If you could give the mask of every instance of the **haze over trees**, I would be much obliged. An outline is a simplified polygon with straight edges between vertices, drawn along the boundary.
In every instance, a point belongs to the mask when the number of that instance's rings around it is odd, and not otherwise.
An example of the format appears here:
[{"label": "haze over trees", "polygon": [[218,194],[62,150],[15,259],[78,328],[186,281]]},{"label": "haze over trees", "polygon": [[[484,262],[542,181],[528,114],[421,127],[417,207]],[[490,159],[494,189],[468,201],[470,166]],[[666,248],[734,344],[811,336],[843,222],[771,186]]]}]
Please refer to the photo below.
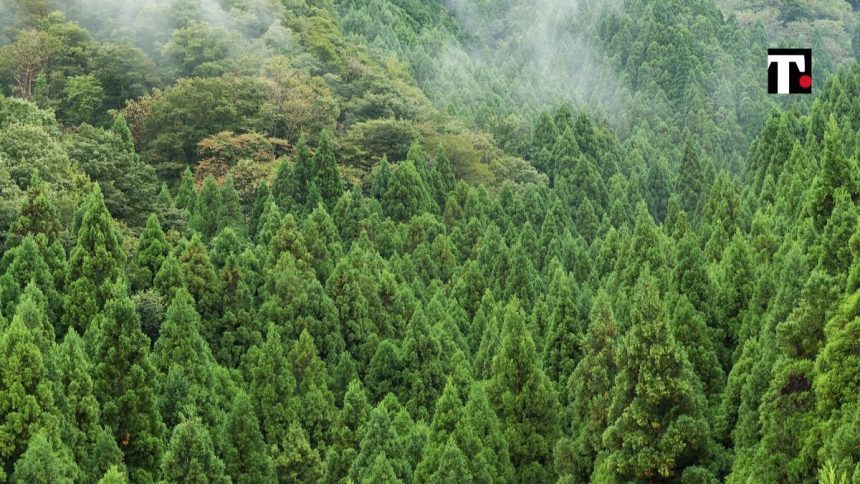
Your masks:
[{"label": "haze over trees", "polygon": [[[485,0],[153,0],[0,0],[0,482],[148,483],[165,482],[303,483],[860,482],[860,219],[860,79],[858,2],[748,2],[740,0]],[[768,96],[763,66],[768,46],[814,48],[814,95]]]}]

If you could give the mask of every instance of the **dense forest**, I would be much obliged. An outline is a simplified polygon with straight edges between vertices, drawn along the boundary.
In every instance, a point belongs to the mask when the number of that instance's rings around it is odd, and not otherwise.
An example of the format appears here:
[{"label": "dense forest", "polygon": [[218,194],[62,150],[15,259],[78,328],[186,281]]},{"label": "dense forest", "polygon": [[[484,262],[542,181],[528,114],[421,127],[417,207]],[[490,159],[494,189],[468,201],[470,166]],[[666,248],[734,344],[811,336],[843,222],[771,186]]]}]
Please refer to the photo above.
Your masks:
[{"label": "dense forest", "polygon": [[[0,482],[29,483],[675,483],[860,483],[860,1],[835,0],[0,0]],[[814,94],[767,95],[767,47],[812,47],[814,54]]]}]

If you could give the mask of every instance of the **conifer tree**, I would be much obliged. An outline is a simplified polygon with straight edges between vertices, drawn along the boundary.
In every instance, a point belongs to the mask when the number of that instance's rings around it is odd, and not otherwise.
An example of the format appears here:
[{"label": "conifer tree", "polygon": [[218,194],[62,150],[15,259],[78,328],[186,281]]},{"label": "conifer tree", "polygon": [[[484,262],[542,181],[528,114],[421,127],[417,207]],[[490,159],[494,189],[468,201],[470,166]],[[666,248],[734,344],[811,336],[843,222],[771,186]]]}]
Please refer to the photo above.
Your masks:
[{"label": "conifer tree", "polygon": [[404,386],[405,406],[416,419],[429,419],[433,407],[444,384],[445,368],[441,343],[433,328],[429,324],[424,310],[420,304],[415,310],[407,326],[400,352],[402,356],[403,372],[400,379]]},{"label": "conifer tree", "polygon": [[291,365],[287,359],[279,330],[274,324],[270,324],[266,334],[266,339],[262,344],[251,348],[243,361],[243,369],[248,393],[254,405],[265,441],[270,445],[278,445],[286,439],[290,424],[296,420],[296,413],[292,405],[294,394],[296,390],[296,382],[291,370]]},{"label": "conifer tree", "polygon": [[244,232],[245,222],[240,200],[234,184],[233,176],[229,174],[220,190],[220,205],[217,214],[210,214],[210,216],[217,216],[219,231],[229,227],[240,232]]},{"label": "conifer tree", "polygon": [[403,222],[423,212],[435,212],[437,208],[435,203],[431,197],[428,187],[413,163],[409,160],[398,165],[393,172],[391,180],[382,200],[382,204],[387,215],[396,221]]},{"label": "conifer tree", "polygon": [[4,478],[12,473],[13,465],[25,451],[31,438],[42,430],[54,432],[58,424],[54,411],[54,396],[46,364],[47,355],[42,354],[33,335],[20,318],[13,318],[12,322],[0,335],[0,377],[3,384],[0,402],[0,462],[4,463],[0,473],[0,477]]},{"label": "conifer tree", "polygon": [[145,289],[151,287],[153,280],[160,269],[165,259],[170,252],[170,248],[167,242],[163,231],[156,215],[152,214],[147,220],[146,226],[140,238],[135,259],[137,266],[140,271],[138,283],[138,287]]},{"label": "conifer tree", "polygon": [[211,175],[205,179],[202,187],[194,205],[192,215],[189,220],[189,227],[199,233],[203,240],[210,241],[217,233],[221,225],[219,215],[222,209],[221,192],[213,175]]},{"label": "conifer tree", "polygon": [[489,390],[490,398],[504,428],[504,432],[510,446],[511,461],[515,469],[517,480],[542,482],[548,479],[553,447],[561,431],[560,415],[561,411],[554,386],[539,365],[534,343],[525,324],[525,316],[517,301],[513,300],[506,306],[500,346],[492,364],[492,375]]},{"label": "conifer tree", "polygon": [[827,122],[820,162],[821,166],[812,182],[812,186],[809,192],[807,206],[808,213],[812,216],[816,229],[822,230],[836,205],[836,188],[844,188],[849,198],[853,200],[860,194],[857,163],[853,157],[846,156],[842,134],[835,118],[832,114]]},{"label": "conifer tree", "polygon": [[186,167],[181,178],[178,190],[174,202],[177,209],[186,210],[190,213],[194,210],[197,204],[197,192],[195,186],[194,177],[190,167]]},{"label": "conifer tree", "polygon": [[109,430],[101,426],[101,410],[94,394],[94,385],[91,376],[92,366],[85,353],[83,339],[71,328],[60,345],[55,350],[54,360],[57,368],[56,385],[56,403],[58,412],[61,417],[59,434],[62,440],[69,449],[83,476],[88,477],[103,475],[112,465],[122,465],[122,454]]},{"label": "conifer tree", "polygon": [[274,461],[278,482],[315,482],[322,476],[322,464],[318,451],[312,448],[307,439],[307,435],[297,422],[292,422],[284,438],[274,451]]},{"label": "conifer tree", "polygon": [[235,398],[225,424],[223,441],[225,442],[224,459],[226,473],[235,484],[250,484],[271,482],[275,479],[274,466],[269,451],[264,442],[252,403],[247,393],[240,391]]},{"label": "conifer tree", "polygon": [[305,205],[307,194],[316,172],[316,168],[314,160],[311,156],[304,137],[300,137],[296,145],[296,155],[294,163],[293,172],[295,180],[293,195],[295,202],[301,206]]},{"label": "conifer tree", "polygon": [[[288,160],[284,159],[279,163],[275,169],[275,175],[272,183],[271,194],[276,204],[284,211],[289,212],[293,209],[295,202],[293,198],[295,189],[295,176],[292,165]],[[257,203],[265,199],[261,195],[269,191],[268,186],[264,182],[258,190],[257,199]]]},{"label": "conifer tree", "polygon": [[709,426],[705,418],[706,404],[700,383],[694,373],[685,352],[674,337],[654,278],[646,268],[640,277],[635,289],[632,316],[632,325],[619,346],[616,361],[618,369],[612,392],[612,401],[608,418],[609,425],[603,435],[603,446],[608,450],[608,466],[617,479],[663,479],[679,477],[687,466],[708,465],[712,445]]},{"label": "conifer tree", "polygon": [[[328,207],[333,207],[335,203],[343,192],[343,183],[342,183],[335,158],[332,136],[330,132],[325,129],[320,136],[319,145],[313,159],[314,175],[312,180],[316,185],[320,192],[322,199]],[[316,204],[307,208],[315,208]]]},{"label": "conifer tree", "polygon": [[38,172],[34,172],[31,177],[29,185],[18,210],[18,215],[9,228],[6,236],[5,247],[6,251],[18,245],[23,237],[30,235],[44,234],[48,243],[56,241],[60,234],[62,227],[58,216],[56,204],[50,190],[49,186],[43,181]]},{"label": "conifer tree", "polygon": [[115,228],[111,217],[104,204],[104,199],[97,184],[82,207],[81,218],[76,243],[69,256],[68,270],[66,282],[66,297],[64,303],[64,326],[72,327],[81,332],[85,330],[97,311],[102,309],[112,290],[112,286],[117,277],[124,277],[125,256],[119,236]]},{"label": "conifer tree", "polygon": [[160,267],[155,275],[153,282],[153,286],[161,296],[163,300],[171,301],[179,288],[183,287],[182,270],[177,259],[174,254],[169,253],[165,258]]},{"label": "conifer tree", "polygon": [[332,439],[331,430],[336,418],[336,408],[334,402],[334,397],[328,387],[325,364],[319,359],[314,341],[310,335],[305,329],[301,334],[290,350],[288,357],[292,364],[292,374],[296,380],[297,390],[295,406],[297,413],[298,419],[308,434],[310,444],[316,449],[325,449]]},{"label": "conifer tree", "polygon": [[438,483],[455,482],[469,483],[473,482],[473,477],[468,469],[467,460],[463,452],[459,448],[452,437],[446,445],[439,461],[439,465],[429,477],[427,483]]},{"label": "conifer tree", "polygon": [[111,286],[111,294],[105,305],[104,311],[90,330],[95,333],[89,338],[93,341],[93,369],[94,393],[102,409],[101,421],[112,433],[124,455],[124,461],[133,480],[148,480],[154,478],[151,472],[157,468],[162,452],[162,440],[166,432],[156,402],[156,372],[149,353],[150,341],[142,331],[134,305],[127,293],[125,281],[119,280]]},{"label": "conifer tree", "polygon": [[571,403],[568,412],[568,421],[571,437],[561,439],[556,448],[556,469],[562,477],[568,476],[575,482],[587,481],[591,475],[594,462],[603,449],[601,436],[609,424],[609,412],[613,384],[616,371],[615,354],[618,331],[608,294],[602,290],[597,296],[590,314],[590,324],[583,345],[583,355],[567,382],[568,399]]},{"label": "conifer tree", "polygon": [[168,482],[207,483],[229,483],[230,479],[225,473],[224,464],[216,454],[211,436],[205,425],[199,419],[191,418],[177,425],[173,432],[161,463],[162,474]]},{"label": "conifer tree", "polygon": [[357,481],[369,480],[372,475],[374,464],[379,455],[387,458],[397,477],[404,482],[412,482],[413,470],[407,458],[406,451],[400,443],[402,435],[399,435],[392,417],[384,406],[381,404],[371,411],[364,437],[361,442],[359,453],[353,461],[349,473],[350,478]]},{"label": "conifer tree", "polygon": [[4,258],[10,260],[5,274],[0,277],[0,290],[3,294],[4,304],[0,307],[8,314],[12,314],[26,286],[32,283],[49,299],[49,308],[52,321],[56,320],[54,316],[59,310],[60,296],[57,292],[53,275],[48,265],[44,259],[36,241],[32,236],[28,235],[23,238],[18,246],[9,250]]},{"label": "conifer tree", "polygon": [[[216,321],[220,315],[221,309],[219,279],[209,258],[207,248],[198,235],[195,235],[179,256],[178,260],[181,273],[182,286],[187,289],[194,299],[197,309],[204,321]],[[211,332],[212,327],[207,327],[202,330],[208,341],[213,341],[214,336]]]},{"label": "conifer tree", "polygon": [[70,457],[66,449],[57,447],[56,443],[51,441],[50,437],[43,432],[39,432],[31,438],[26,450],[15,464],[11,482],[46,483],[57,483],[70,484],[74,482],[77,471],[74,461]]},{"label": "conifer tree", "polygon": [[553,381],[564,382],[573,371],[579,359],[580,349],[585,330],[579,320],[579,310],[575,293],[571,282],[561,266],[557,266],[552,275],[548,293],[552,296],[549,319],[543,354],[543,359],[546,373]]}]

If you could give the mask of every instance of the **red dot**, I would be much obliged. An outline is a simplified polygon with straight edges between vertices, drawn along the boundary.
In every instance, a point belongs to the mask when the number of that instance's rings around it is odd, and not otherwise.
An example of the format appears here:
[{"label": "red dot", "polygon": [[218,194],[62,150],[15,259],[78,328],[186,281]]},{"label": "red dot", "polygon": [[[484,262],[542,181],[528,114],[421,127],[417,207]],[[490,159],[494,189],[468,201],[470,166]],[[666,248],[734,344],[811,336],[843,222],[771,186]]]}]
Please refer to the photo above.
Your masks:
[{"label": "red dot", "polygon": [[799,79],[799,84],[801,88],[808,89],[812,84],[812,77],[808,75],[801,75]]}]

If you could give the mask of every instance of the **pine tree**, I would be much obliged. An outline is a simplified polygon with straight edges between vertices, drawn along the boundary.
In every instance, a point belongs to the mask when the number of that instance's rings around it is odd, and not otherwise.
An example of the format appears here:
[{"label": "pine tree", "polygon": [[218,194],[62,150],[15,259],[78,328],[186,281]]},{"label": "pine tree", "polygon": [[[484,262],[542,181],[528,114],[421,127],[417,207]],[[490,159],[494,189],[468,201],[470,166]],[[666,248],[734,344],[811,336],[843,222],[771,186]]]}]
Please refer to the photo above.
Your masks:
[{"label": "pine tree", "polygon": [[132,479],[148,480],[154,477],[149,473],[156,468],[161,457],[162,441],[165,431],[156,403],[156,372],[149,354],[150,341],[142,331],[134,304],[128,295],[126,283],[120,280],[111,286],[111,295],[105,304],[105,309],[91,329],[94,333],[90,338],[94,343],[93,364],[94,393],[102,408],[102,423],[107,426],[119,444]]},{"label": "pine tree", "polygon": [[291,370],[291,366],[286,357],[279,330],[274,324],[270,324],[267,331],[266,339],[262,344],[249,349],[243,361],[243,369],[248,393],[254,405],[265,441],[270,445],[278,445],[286,439],[290,424],[296,420],[296,413],[292,405],[293,397],[296,390],[296,382]]},{"label": "pine tree", "polygon": [[234,184],[233,176],[229,174],[220,190],[220,205],[217,214],[210,214],[210,216],[217,216],[219,231],[229,227],[240,232],[244,232],[245,221],[240,200]]},{"label": "pine tree", "polygon": [[174,201],[177,209],[186,210],[190,213],[194,211],[197,204],[197,192],[195,187],[194,176],[189,167],[186,167],[181,178],[178,190]]},{"label": "pine tree", "polygon": [[101,410],[94,394],[94,385],[91,376],[92,366],[85,353],[83,339],[71,328],[60,345],[55,350],[54,360],[57,367],[56,386],[56,403],[58,412],[61,417],[59,434],[62,440],[70,450],[83,475],[90,477],[103,475],[112,465],[122,465],[122,454],[109,430],[101,426]]},{"label": "pine tree", "polygon": [[66,296],[64,304],[64,324],[81,332],[86,330],[96,311],[101,310],[110,294],[113,283],[117,278],[124,276],[125,256],[120,237],[104,204],[104,199],[97,184],[82,208],[76,243],[70,254],[66,282]]},{"label": "pine tree", "polygon": [[167,242],[163,231],[156,215],[152,214],[147,220],[147,224],[140,238],[135,259],[137,266],[140,271],[137,287],[144,289],[150,288],[155,277],[162,265],[165,259],[170,252],[170,248]]},{"label": "pine tree", "polygon": [[603,435],[603,446],[608,450],[608,466],[617,479],[665,479],[681,476],[686,466],[707,465],[711,443],[709,426],[705,418],[705,402],[700,383],[693,372],[684,350],[680,347],[672,333],[655,280],[646,268],[640,277],[635,290],[631,326],[619,347],[616,359],[618,370],[614,384],[608,420],[609,425]]},{"label": "pine tree", "polygon": [[400,352],[402,356],[403,372],[399,380],[404,384],[404,395],[406,399],[406,407],[415,418],[427,420],[444,384],[445,366],[443,359],[443,349],[437,334],[430,325],[423,308],[420,304],[415,310],[407,326]]},{"label": "pine tree", "polygon": [[251,484],[271,482],[275,479],[274,467],[271,457],[263,439],[250,397],[244,392],[240,391],[235,398],[224,428],[224,439],[225,445],[224,458],[226,473],[235,484]]},{"label": "pine tree", "polygon": [[534,343],[525,324],[525,316],[517,301],[513,300],[506,306],[500,346],[492,364],[492,376],[489,389],[490,398],[504,428],[504,432],[510,446],[511,461],[515,469],[517,480],[543,482],[548,479],[553,447],[560,433],[560,423],[561,408],[558,402],[554,386],[539,365]]},{"label": "pine tree", "polygon": [[206,427],[199,419],[191,418],[177,425],[173,432],[161,463],[162,476],[169,482],[202,483],[230,483],[230,478],[225,475],[224,464],[215,452],[210,434]]},{"label": "pine tree", "polygon": [[307,331],[303,331],[290,350],[288,357],[292,364],[292,372],[297,384],[297,392],[295,405],[297,416],[303,427],[308,433],[310,444],[316,449],[325,449],[332,439],[331,430],[336,417],[336,409],[333,395],[328,388],[325,364],[319,358],[313,339]]},{"label": "pine tree", "polygon": [[194,205],[192,215],[189,221],[189,227],[198,233],[207,242],[211,240],[217,233],[221,226],[219,215],[222,209],[221,192],[213,175],[211,175],[205,179],[202,187]]},{"label": "pine tree", "polygon": [[50,437],[43,432],[39,432],[31,438],[26,450],[15,464],[12,476],[12,482],[47,484],[52,483],[70,484],[74,482],[77,471],[75,464],[70,457],[66,449],[58,448],[56,443],[51,441]]},{"label": "pine tree", "polygon": [[579,310],[575,293],[570,280],[561,267],[557,266],[551,277],[549,293],[552,299],[551,303],[549,322],[543,350],[543,359],[546,373],[553,381],[560,382],[565,381],[573,371],[579,359],[581,342],[584,336],[584,329],[579,320]]},{"label": "pine tree", "polygon": [[567,382],[568,399],[571,403],[568,412],[568,423],[572,438],[561,439],[556,448],[556,468],[561,476],[569,475],[575,482],[588,481],[593,471],[593,464],[597,457],[604,449],[601,436],[609,424],[609,412],[613,383],[616,371],[615,360],[616,339],[618,335],[618,331],[608,294],[602,290],[597,296],[590,314],[590,324],[583,345],[583,355]]},{"label": "pine tree", "polygon": [[371,413],[360,447],[359,453],[353,461],[349,473],[349,477],[356,481],[362,482],[366,479],[371,479],[374,463],[379,456],[385,456],[389,461],[398,479],[404,482],[412,482],[413,470],[407,458],[406,450],[400,443],[402,436],[398,434],[393,417],[381,403]]},{"label": "pine tree", "polygon": [[[324,202],[328,207],[332,207],[343,192],[343,184],[340,177],[335,159],[332,136],[329,131],[324,130],[320,136],[319,145],[313,159],[314,173],[312,180],[316,185]],[[309,209],[315,208],[316,204],[308,207]]]},{"label": "pine tree", "polygon": [[[204,321],[217,321],[221,314],[220,282],[213,266],[208,256],[207,248],[198,235],[195,235],[179,256],[178,260],[181,272],[182,285],[194,298],[197,309]],[[209,342],[214,342],[214,336],[211,332],[212,327],[205,327],[201,330]]]},{"label": "pine tree", "polygon": [[322,476],[322,464],[318,451],[310,446],[305,432],[297,422],[292,422],[284,438],[274,451],[273,456],[278,482],[315,482]]},{"label": "pine tree", "polygon": [[54,399],[51,382],[49,381],[46,362],[47,356],[42,354],[37,345],[34,336],[20,318],[13,318],[11,323],[0,336],[0,379],[3,383],[0,401],[0,462],[4,463],[0,471],[0,478],[4,478],[12,473],[12,466],[25,451],[31,438],[42,430],[53,432],[58,424],[53,413]]}]

